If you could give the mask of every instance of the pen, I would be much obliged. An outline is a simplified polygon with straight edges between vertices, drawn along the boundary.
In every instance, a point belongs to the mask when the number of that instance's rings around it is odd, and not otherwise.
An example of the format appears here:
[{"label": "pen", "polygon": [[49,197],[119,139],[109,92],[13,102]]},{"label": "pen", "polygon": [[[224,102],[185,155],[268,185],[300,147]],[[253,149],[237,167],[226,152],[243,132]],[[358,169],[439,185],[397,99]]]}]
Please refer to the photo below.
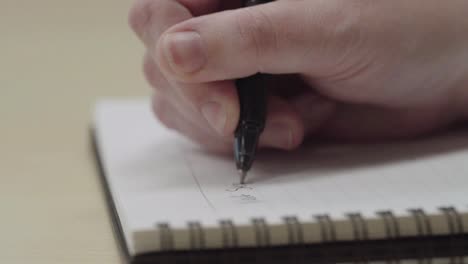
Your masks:
[{"label": "pen", "polygon": [[[240,113],[239,122],[235,131],[234,148],[234,152],[237,169],[240,175],[240,184],[244,184],[248,172],[252,166],[255,159],[259,138],[265,127],[267,106],[267,95],[263,80],[266,75],[259,73],[252,76],[236,80],[236,83],[240,106]],[[247,7],[264,3],[271,2],[271,0],[247,0],[244,5]]]}]

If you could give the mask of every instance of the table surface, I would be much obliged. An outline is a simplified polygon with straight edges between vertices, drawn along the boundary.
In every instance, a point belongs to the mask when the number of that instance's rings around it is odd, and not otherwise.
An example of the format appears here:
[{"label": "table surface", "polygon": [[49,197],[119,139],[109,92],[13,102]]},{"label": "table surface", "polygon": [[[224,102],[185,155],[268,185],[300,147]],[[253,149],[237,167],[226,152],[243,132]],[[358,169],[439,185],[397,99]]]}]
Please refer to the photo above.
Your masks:
[{"label": "table surface", "polygon": [[121,259],[113,234],[91,149],[89,131],[94,103],[98,98],[107,96],[118,97],[147,95],[150,91],[141,73],[142,46],[133,35],[127,24],[127,15],[131,0],[43,0],[39,1],[23,0],[0,0],[0,218],[0,263],[45,263],[49,264],[60,263],[120,263]]}]

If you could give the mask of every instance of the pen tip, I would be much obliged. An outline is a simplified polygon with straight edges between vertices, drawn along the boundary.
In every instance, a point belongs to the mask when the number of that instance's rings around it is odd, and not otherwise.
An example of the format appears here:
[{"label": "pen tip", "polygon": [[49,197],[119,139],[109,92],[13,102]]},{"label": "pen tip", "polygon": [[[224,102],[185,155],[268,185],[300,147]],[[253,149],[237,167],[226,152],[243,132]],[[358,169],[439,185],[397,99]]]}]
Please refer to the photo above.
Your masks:
[{"label": "pen tip", "polygon": [[238,173],[239,171],[240,179],[240,184],[245,184],[245,180],[247,175],[247,172],[243,170],[239,170]]}]

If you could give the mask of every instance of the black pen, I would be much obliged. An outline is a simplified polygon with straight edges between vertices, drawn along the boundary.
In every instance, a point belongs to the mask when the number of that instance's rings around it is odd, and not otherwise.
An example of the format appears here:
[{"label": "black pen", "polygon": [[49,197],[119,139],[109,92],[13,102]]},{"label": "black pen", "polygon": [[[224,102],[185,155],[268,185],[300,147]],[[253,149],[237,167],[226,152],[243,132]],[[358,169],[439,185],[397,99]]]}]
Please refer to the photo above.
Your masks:
[{"label": "black pen", "polygon": [[[267,96],[264,79],[265,75],[260,73],[255,75],[237,80],[236,82],[240,105],[240,116],[238,125],[235,134],[234,151],[237,169],[240,175],[240,184],[244,184],[248,172],[252,166],[255,159],[259,138],[265,127],[267,106]],[[271,2],[271,0],[247,0],[244,5],[247,7],[264,3]]]}]

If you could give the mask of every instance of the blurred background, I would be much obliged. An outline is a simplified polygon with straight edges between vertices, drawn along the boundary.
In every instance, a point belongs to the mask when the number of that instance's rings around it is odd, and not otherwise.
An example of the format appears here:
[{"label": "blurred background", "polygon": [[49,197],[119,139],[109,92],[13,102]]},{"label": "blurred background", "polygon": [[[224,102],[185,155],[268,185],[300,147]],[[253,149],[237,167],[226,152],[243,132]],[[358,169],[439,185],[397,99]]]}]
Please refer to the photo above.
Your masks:
[{"label": "blurred background", "polygon": [[127,24],[127,14],[132,0],[0,0],[0,263],[116,263],[119,259],[117,250],[90,147],[89,129],[92,123],[93,105],[98,98],[110,96],[114,97],[141,96],[150,92],[141,72],[142,46],[133,35]]}]

